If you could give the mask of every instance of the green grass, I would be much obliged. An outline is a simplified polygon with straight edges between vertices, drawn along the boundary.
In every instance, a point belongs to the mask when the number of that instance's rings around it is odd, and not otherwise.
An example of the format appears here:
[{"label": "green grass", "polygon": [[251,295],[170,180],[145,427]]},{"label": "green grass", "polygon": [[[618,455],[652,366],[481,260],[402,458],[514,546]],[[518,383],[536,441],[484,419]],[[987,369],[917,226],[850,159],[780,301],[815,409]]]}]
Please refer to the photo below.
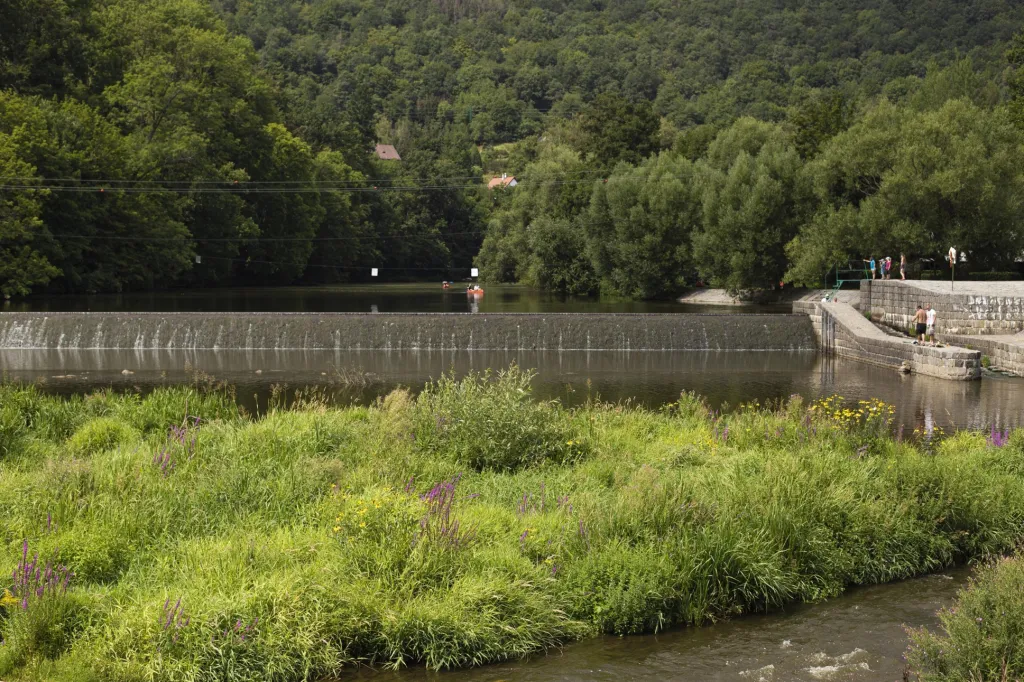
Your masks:
[{"label": "green grass", "polygon": [[942,635],[923,629],[910,631],[912,643],[907,655],[908,664],[922,682],[1009,682],[1024,679],[1024,556],[1004,558],[985,566],[960,593],[954,606],[941,610]]},{"label": "green grass", "polygon": [[146,397],[105,393],[69,400],[45,396],[30,388],[0,386],[0,576],[0,587],[9,587],[23,548],[75,571],[67,589],[30,597],[27,610],[13,597],[0,600],[0,680],[312,680],[337,676],[355,665],[455,667],[513,658],[600,633],[628,634],[696,624],[839,594],[849,586],[895,580],[1009,550],[1024,538],[1024,432],[995,448],[980,434],[962,433],[925,447],[890,439],[869,407],[840,412],[836,402],[809,410],[797,399],[772,409],[747,407],[722,418],[689,394],[662,412],[599,404],[575,410],[531,400],[527,378],[514,369],[501,375],[441,381],[418,397],[397,391],[371,407],[329,408],[312,393],[291,410],[273,410],[258,421],[238,413],[229,394],[185,388],[159,390]]}]

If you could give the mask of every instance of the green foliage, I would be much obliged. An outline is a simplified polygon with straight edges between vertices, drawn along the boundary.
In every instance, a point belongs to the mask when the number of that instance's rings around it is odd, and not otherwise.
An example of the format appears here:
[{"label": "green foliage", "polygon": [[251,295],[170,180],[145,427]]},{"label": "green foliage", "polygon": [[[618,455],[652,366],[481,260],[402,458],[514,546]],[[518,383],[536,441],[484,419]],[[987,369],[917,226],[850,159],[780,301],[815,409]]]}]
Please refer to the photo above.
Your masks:
[{"label": "green foliage", "polygon": [[4,646],[0,648],[0,674],[8,675],[31,662],[53,661],[66,654],[76,639],[88,625],[90,616],[87,602],[82,596],[72,593],[48,595],[41,599],[33,599],[27,609],[22,609],[20,605],[12,603],[0,607],[0,613],[7,611],[0,620],[0,631],[4,638]]},{"label": "green foliage", "polygon": [[747,290],[773,288],[781,280],[787,265],[785,247],[796,234],[804,206],[798,181],[801,160],[788,137],[779,126],[741,118],[731,127],[721,132],[709,148],[707,159],[700,167],[701,182],[704,188],[703,228],[694,235],[693,246],[695,260],[700,273],[714,284],[735,292]]},{"label": "green foliage", "polygon": [[[295,680],[341,676],[361,665],[455,667],[505,660],[599,633],[649,632],[676,625],[691,625],[838,594],[849,586],[895,580],[1011,549],[1024,540],[1023,431],[1015,431],[1003,448],[986,444],[985,435],[965,432],[928,447],[893,439],[880,403],[844,407],[837,398],[809,411],[798,399],[772,410],[751,406],[720,416],[691,395],[663,412],[595,404],[573,411],[529,400],[527,374],[513,370],[499,377],[442,380],[417,399],[398,391],[371,407],[330,408],[313,400],[250,422],[187,389],[157,390],[144,399],[105,392],[67,402],[29,388],[0,387],[0,406],[19,417],[18,437],[0,466],[0,561],[7,576],[22,554],[21,538],[76,572],[64,602],[22,613],[0,597],[0,667],[6,679],[267,679]],[[981,645],[956,660],[1001,662],[1001,643],[1019,640],[1019,569],[981,597],[955,633]],[[98,419],[149,434],[138,448],[91,447],[75,458],[64,455]],[[187,446],[165,437],[168,426],[180,424],[186,401],[189,413],[204,415]],[[174,467],[160,467],[153,458],[170,453]],[[451,505],[436,505],[440,490]]]},{"label": "green foliage", "polygon": [[825,142],[848,128],[854,120],[854,111],[849,98],[839,91],[829,91],[813,95],[805,102],[798,106],[788,120],[794,128],[794,146],[803,159],[815,158]]},{"label": "green foliage", "polygon": [[1022,179],[1016,153],[1024,140],[1001,110],[987,111],[965,100],[952,100],[933,111],[915,112],[883,101],[848,130],[832,139],[817,159],[806,167],[806,176],[814,188],[819,207],[787,248],[792,264],[786,279],[807,284],[817,283],[829,266],[871,254],[940,254],[952,244],[980,269],[1003,266],[1024,247],[1024,234],[1015,226],[1022,207]]},{"label": "green foliage", "polygon": [[[998,129],[1021,124],[1022,7],[1007,0],[925,3],[750,2],[630,3],[362,0],[239,2],[223,0],[14,0],[0,4],[0,176],[0,294],[112,291],[180,286],[341,282],[367,277],[371,265],[393,276],[454,277],[476,262],[490,280],[519,281],[573,294],[605,290],[636,297],[668,295],[699,275],[735,289],[774,286],[788,265],[791,280],[816,284],[835,258],[860,256],[866,247],[935,258],[938,241],[955,240],[972,261],[1003,268],[1019,251],[1016,175],[1004,173],[1020,142]],[[695,191],[701,195],[700,230],[686,209],[670,230],[653,186],[640,199],[592,205],[595,180],[662,177],[651,158],[667,149],[702,168],[677,202],[690,207]],[[715,135],[748,118],[781,126],[790,136],[782,151],[722,163],[707,157]],[[515,192],[484,194],[483,173],[519,173]],[[880,100],[903,112],[889,138],[875,131]],[[791,187],[791,150],[815,167],[799,175],[816,196]],[[403,161],[378,161],[371,152],[376,143],[395,144]],[[862,159],[866,175],[843,181],[842,161]],[[892,190],[843,187],[887,174]],[[955,102],[970,102],[981,115],[948,116]],[[625,228],[626,207],[646,228]],[[606,246],[591,236],[619,232]],[[902,167],[920,156],[920,169]]]},{"label": "green foliage", "polygon": [[584,223],[586,231],[588,252],[605,289],[617,294],[639,298],[651,298],[672,294],[680,289],[684,280],[696,268],[690,246],[693,233],[698,229],[701,215],[697,176],[693,164],[686,159],[662,153],[635,167],[620,164],[607,182],[596,184]]},{"label": "green foliage", "polygon": [[[510,199],[497,201],[476,261],[484,280],[502,282],[521,281],[532,285],[567,293],[588,294],[597,290],[597,281],[591,261],[586,252],[586,238],[579,219],[589,201],[592,181],[585,174],[588,167],[576,152],[564,144],[548,143],[540,147],[537,158],[526,166],[524,175],[532,179],[526,192],[516,187]],[[584,180],[568,183],[560,178],[579,174]]]},{"label": "green foliage", "polygon": [[112,417],[98,417],[83,424],[68,440],[68,446],[73,455],[88,456],[103,451],[130,444],[138,440],[138,433],[122,421]]},{"label": "green foliage", "polygon": [[619,161],[635,164],[645,159],[658,149],[659,120],[647,102],[634,104],[619,96],[603,94],[598,96],[590,106],[579,118],[581,137],[578,149],[584,158],[590,160],[598,169],[610,169]]},{"label": "green foliage", "polygon": [[1024,559],[1018,556],[998,560],[980,569],[965,589],[961,590],[954,605],[939,612],[943,633],[932,632],[925,628],[910,631],[911,645],[907,653],[908,664],[922,682],[972,682],[976,680],[1015,680],[1024,676],[1024,652],[1020,645],[1024,638]]},{"label": "green foliage", "polygon": [[586,456],[589,448],[576,434],[567,414],[555,403],[541,403],[532,399],[530,385],[534,375],[514,367],[496,374],[471,374],[459,380],[449,374],[426,387],[417,402],[417,412],[413,433],[418,448],[435,455],[446,455],[477,470],[513,471],[547,462],[562,464],[574,462]]}]

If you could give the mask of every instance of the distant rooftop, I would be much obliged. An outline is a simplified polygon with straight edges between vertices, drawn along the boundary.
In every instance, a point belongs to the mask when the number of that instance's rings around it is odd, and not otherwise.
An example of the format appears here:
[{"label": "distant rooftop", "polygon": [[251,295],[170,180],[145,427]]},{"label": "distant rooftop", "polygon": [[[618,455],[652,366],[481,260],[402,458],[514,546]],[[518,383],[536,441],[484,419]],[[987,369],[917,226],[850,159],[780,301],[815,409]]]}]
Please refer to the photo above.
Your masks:
[{"label": "distant rooftop", "polygon": [[375,153],[378,158],[382,160],[393,160],[400,161],[401,158],[394,146],[390,145],[377,144],[375,148]]},{"label": "distant rooftop", "polygon": [[516,179],[514,176],[510,176],[503,174],[502,176],[491,179],[488,183],[488,189],[493,189],[497,187],[514,187],[518,184]]}]

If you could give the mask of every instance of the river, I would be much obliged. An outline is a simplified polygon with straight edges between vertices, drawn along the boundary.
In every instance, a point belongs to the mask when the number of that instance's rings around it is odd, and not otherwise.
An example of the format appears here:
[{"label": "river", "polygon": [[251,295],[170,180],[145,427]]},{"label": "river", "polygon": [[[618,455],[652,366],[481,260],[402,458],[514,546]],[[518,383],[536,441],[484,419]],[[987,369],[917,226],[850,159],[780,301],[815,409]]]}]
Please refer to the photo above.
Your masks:
[{"label": "river", "polygon": [[537,682],[603,681],[614,682],[815,682],[820,680],[858,682],[900,682],[905,667],[902,655],[908,645],[904,626],[935,628],[938,608],[949,605],[970,574],[964,568],[897,583],[855,589],[840,597],[819,604],[799,605],[772,614],[743,617],[700,628],[675,629],[657,635],[597,638],[524,660],[472,669],[438,673],[417,669],[388,673],[366,673],[357,677],[365,682],[508,682],[516,679]]},{"label": "river", "polygon": [[[536,370],[535,395],[573,405],[595,398],[656,408],[675,400],[682,390],[698,392],[716,409],[757,400],[762,403],[800,395],[809,400],[836,394],[852,400],[879,398],[896,406],[896,420],[907,429],[1007,427],[1024,423],[1024,381],[989,374],[980,382],[952,382],[921,376],[903,376],[886,369],[821,356],[813,352],[688,352],[482,351],[443,352],[385,351],[222,350],[216,351],[0,350],[0,372],[9,380],[37,383],[53,393],[76,393],[104,387],[145,391],[157,386],[188,381],[196,369],[237,387],[240,402],[254,412],[266,405],[273,386],[287,386],[286,392],[312,385],[326,385],[337,401],[365,403],[401,385],[416,390],[451,369],[457,374],[508,367],[512,363]],[[437,284],[384,284],[322,287],[250,288],[27,298],[3,303],[3,311],[204,312],[482,312],[773,313],[789,313],[789,306],[692,306],[669,301],[642,302],[561,296],[517,286],[488,286],[484,297],[467,297],[461,288],[443,290]]]}]

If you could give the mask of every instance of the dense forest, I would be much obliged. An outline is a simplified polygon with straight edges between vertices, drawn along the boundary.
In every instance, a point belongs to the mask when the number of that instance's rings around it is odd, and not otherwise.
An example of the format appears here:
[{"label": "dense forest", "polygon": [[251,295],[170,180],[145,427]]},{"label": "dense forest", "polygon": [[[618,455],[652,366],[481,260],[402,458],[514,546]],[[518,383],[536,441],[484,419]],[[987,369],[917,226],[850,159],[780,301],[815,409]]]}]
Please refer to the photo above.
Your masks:
[{"label": "dense forest", "polygon": [[[7,296],[41,292],[89,292],[181,286],[336,282],[365,279],[374,266],[388,279],[464,277],[474,263],[490,281],[519,281],[560,291],[647,297],[668,295],[699,279],[736,290],[819,283],[832,264],[875,254],[934,260],[955,244],[975,272],[1013,270],[1024,246],[1024,41],[1024,6],[1010,0],[860,2],[791,0],[287,0],[9,0],[0,5],[0,292]],[[489,176],[514,173],[518,186],[488,191]],[[402,160],[380,160],[373,152],[376,144],[394,145]]]}]

